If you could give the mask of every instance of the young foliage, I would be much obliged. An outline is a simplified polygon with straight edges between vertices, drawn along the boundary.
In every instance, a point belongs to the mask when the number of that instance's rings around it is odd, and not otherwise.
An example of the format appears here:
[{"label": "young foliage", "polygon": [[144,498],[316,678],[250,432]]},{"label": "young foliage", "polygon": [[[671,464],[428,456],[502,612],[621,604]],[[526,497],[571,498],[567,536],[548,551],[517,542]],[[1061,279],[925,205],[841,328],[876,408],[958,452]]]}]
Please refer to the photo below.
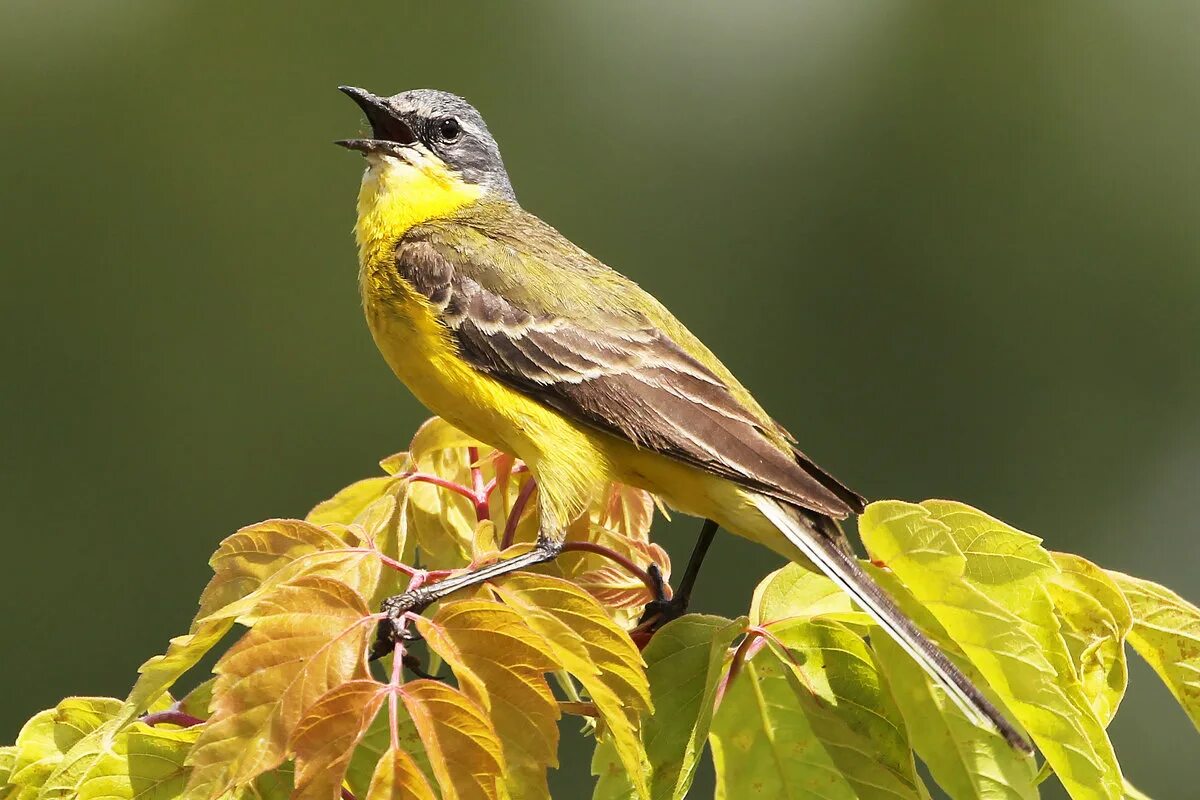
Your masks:
[{"label": "young foliage", "polygon": [[[340,800],[493,800],[549,797],[548,769],[557,768],[561,713],[585,714],[597,743],[592,762],[596,800],[679,800],[687,796],[706,744],[712,750],[719,798],[802,797],[920,800],[929,796],[917,762],[952,799],[1034,800],[1044,777],[1053,773],[1073,798],[1146,798],[1122,775],[1107,733],[1128,683],[1126,640],[1156,671],[1200,728],[1200,610],[1160,585],[1103,569],[1075,555],[1049,552],[1034,538],[961,503],[874,502],[859,521],[870,571],[918,626],[1033,739],[1045,761],[1013,750],[998,733],[967,718],[941,689],[826,577],[791,564],[761,581],[745,618],[687,615],[655,630],[638,622],[654,591],[652,564],[669,580],[667,554],[649,538],[656,500],[644,492],[613,484],[568,531],[564,555],[537,571],[510,574],[399,620],[407,633],[372,667],[382,598],[528,548],[537,533],[536,483],[525,466],[433,418],[419,429],[407,451],[381,461],[384,474],[357,481],[316,506],[304,520],[270,520],[241,529],[222,541],[210,561],[214,573],[188,631],[143,665],[128,698],[71,698],[30,718],[11,747],[0,748],[0,800]],[[170,695],[177,682],[235,627],[239,637],[180,700]],[[421,653],[429,670],[438,664],[444,680],[424,678]]]}]

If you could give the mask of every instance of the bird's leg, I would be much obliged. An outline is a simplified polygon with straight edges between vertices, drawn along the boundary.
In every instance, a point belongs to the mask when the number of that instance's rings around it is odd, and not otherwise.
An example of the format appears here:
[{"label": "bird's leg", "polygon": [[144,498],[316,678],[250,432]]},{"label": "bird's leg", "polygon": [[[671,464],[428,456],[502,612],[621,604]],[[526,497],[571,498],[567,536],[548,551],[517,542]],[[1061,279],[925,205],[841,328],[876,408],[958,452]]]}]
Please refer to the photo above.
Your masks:
[{"label": "bird's leg", "polygon": [[562,550],[563,543],[560,535],[540,532],[533,549],[526,553],[449,577],[439,582],[418,587],[384,600],[380,609],[385,616],[379,623],[375,642],[371,652],[372,660],[391,652],[393,643],[398,639],[405,636],[403,623],[404,615],[409,612],[419,613],[432,604],[455,592],[478,585],[503,575],[554,560]]},{"label": "bird's leg", "polygon": [[649,623],[653,620],[650,630],[656,630],[670,621],[684,615],[689,605],[692,592],[704,559],[718,529],[718,525],[714,520],[706,519],[697,540],[684,573],[680,581],[678,589],[670,599],[666,599],[661,572],[656,565],[650,565],[648,571],[657,584],[655,599],[646,605],[638,625]]}]

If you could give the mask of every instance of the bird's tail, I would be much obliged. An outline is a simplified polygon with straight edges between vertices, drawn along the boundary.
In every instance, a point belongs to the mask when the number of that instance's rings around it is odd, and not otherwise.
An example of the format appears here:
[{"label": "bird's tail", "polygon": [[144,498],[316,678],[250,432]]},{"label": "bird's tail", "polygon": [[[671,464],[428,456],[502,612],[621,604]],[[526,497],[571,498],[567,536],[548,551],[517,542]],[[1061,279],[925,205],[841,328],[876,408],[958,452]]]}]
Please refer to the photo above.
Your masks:
[{"label": "bird's tail", "polygon": [[1032,754],[1032,747],[1026,739],[960,670],[947,657],[936,644],[926,637],[900,609],[892,598],[862,569],[857,560],[821,529],[820,523],[770,497],[757,495],[754,502],[768,520],[822,572],[844,591],[944,689],[955,704],[970,718],[995,728],[1014,748]]}]

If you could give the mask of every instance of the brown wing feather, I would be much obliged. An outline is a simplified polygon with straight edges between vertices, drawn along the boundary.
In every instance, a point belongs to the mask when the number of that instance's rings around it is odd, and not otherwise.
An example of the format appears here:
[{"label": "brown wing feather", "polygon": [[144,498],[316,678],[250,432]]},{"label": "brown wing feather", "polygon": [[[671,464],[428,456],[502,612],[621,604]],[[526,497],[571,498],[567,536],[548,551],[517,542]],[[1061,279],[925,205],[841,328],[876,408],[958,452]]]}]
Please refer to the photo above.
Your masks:
[{"label": "brown wing feather", "polygon": [[759,419],[741,405],[721,380],[657,328],[630,326],[627,314],[609,326],[593,324],[586,328],[572,321],[549,314],[533,315],[455,268],[453,252],[426,240],[408,238],[397,247],[397,264],[401,276],[443,311],[443,320],[454,335],[462,357],[478,369],[574,419],[645,448],[694,465],[745,486],[811,510],[839,518],[862,509],[862,499],[798,453],[796,459],[765,436]]}]

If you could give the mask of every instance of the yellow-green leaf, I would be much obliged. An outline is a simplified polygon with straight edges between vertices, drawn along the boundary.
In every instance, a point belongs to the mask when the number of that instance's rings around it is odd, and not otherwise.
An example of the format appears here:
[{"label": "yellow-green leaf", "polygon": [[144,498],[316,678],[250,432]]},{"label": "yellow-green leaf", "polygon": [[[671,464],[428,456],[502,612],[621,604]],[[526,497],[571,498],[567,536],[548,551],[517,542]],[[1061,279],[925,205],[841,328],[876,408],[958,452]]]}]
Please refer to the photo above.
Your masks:
[{"label": "yellow-green leaf", "polygon": [[66,767],[70,767],[85,757],[86,746],[79,747],[81,741],[93,736],[119,713],[122,701],[112,698],[88,697],[71,697],[63,700],[54,708],[39,712],[23,726],[17,737],[9,781],[25,788],[17,795],[22,798],[37,796],[37,791]]},{"label": "yellow-green leaf", "polygon": [[379,761],[370,783],[365,800],[438,800],[421,771],[408,753],[399,749],[389,749]]},{"label": "yellow-green leaf", "polygon": [[1132,611],[1133,623],[1128,639],[1135,651],[1152,666],[1200,731],[1200,610],[1174,592],[1158,584],[1112,571],[1108,571],[1128,601]]},{"label": "yellow-green leaf", "polygon": [[420,619],[417,626],[429,647],[452,668],[462,690],[487,712],[503,746],[508,790],[518,798],[550,797],[545,776],[548,767],[557,767],[559,709],[544,675],[561,667],[547,652],[546,642],[528,626],[520,614],[510,607],[492,600],[475,599],[444,603],[432,620]]},{"label": "yellow-green leaf", "polygon": [[841,621],[850,624],[870,624],[870,618],[862,612],[856,611],[848,594],[823,575],[797,564],[789,564],[772,573],[760,582],[754,591],[749,618],[751,624],[758,625],[772,624],[794,617],[809,619],[819,617]]},{"label": "yellow-green leaf", "polygon": [[1111,722],[1124,695],[1128,680],[1124,641],[1132,626],[1132,615],[1127,601],[1114,581],[1101,568],[1078,556],[1062,553],[1052,553],[1060,572],[1048,585],[1051,598],[1063,624],[1062,632],[1084,691],[1100,722],[1106,726]]},{"label": "yellow-green leaf", "polygon": [[362,739],[384,700],[388,687],[373,680],[354,680],[334,687],[309,707],[291,735],[289,749],[294,755],[296,768],[294,800],[336,800],[340,792],[340,787],[355,748]]},{"label": "yellow-green leaf", "polygon": [[[657,712],[645,721],[642,734],[648,758],[649,781],[653,800],[679,800],[687,795],[711,725],[717,686],[724,672],[724,663],[730,643],[745,629],[746,619],[730,620],[721,617],[693,614],[674,620],[655,633],[644,651],[652,699]],[[593,800],[616,800],[635,796],[629,777],[615,753],[611,737],[606,737],[598,744],[592,770],[598,779]]]},{"label": "yellow-green leaf", "polygon": [[484,712],[470,698],[453,688],[432,680],[419,680],[400,686],[400,697],[419,732],[428,754],[444,800],[495,800],[508,797],[503,778],[504,764],[501,745]]},{"label": "yellow-green leaf", "polygon": [[183,791],[188,774],[184,759],[200,733],[195,729],[161,728],[149,726],[136,722],[117,737],[113,750],[106,758],[102,758],[79,785],[76,800],[175,800]]},{"label": "yellow-green leaf", "polygon": [[824,800],[857,800],[858,795],[833,761],[813,729],[788,676],[788,670],[773,651],[765,648],[747,662],[728,687],[713,720],[710,739],[716,775],[715,800],[778,800],[782,798],[820,798]]},{"label": "yellow-green leaf", "polygon": [[647,798],[650,792],[642,770],[646,757],[639,733],[642,712],[651,710],[649,688],[640,653],[624,631],[616,627],[599,604],[588,594],[567,581],[528,573],[516,573],[493,583],[493,590],[507,603],[520,611],[530,627],[543,637],[555,660],[582,683],[613,735],[618,754],[627,771],[633,776],[638,798]]},{"label": "yellow-green leaf", "polygon": [[885,799],[919,798],[919,784],[902,716],[861,636],[836,620],[791,618],[771,626],[768,644],[784,667],[813,730],[833,762],[860,797]]},{"label": "yellow-green leaf", "polygon": [[1121,791],[1121,774],[1104,727],[1094,712],[1074,670],[1047,587],[1059,572],[1036,539],[965,505],[932,500],[920,505],[889,501],[870,505],[860,520],[860,533],[873,558],[884,562],[935,617],[1032,736],[1072,797],[1118,799]]},{"label": "yellow-green leaf", "polygon": [[254,608],[255,626],[224,655],[213,671],[218,676],[213,695],[213,712],[188,760],[195,769],[188,786],[188,800],[212,798],[279,765],[285,756],[288,739],[307,709],[330,689],[352,679],[369,677],[364,660],[367,636],[374,632],[364,600],[353,589],[330,578],[308,575],[276,587]]},{"label": "yellow-green leaf", "polygon": [[318,504],[305,516],[305,521],[317,526],[332,524],[350,525],[368,506],[384,494],[388,487],[396,481],[391,476],[385,475],[363,479],[349,485],[339,491],[332,497]]},{"label": "yellow-green leaf", "polygon": [[991,800],[1036,800],[1039,796],[1035,780],[1037,767],[1032,756],[1015,751],[997,732],[974,725],[901,647],[881,632],[872,638],[872,646],[887,678],[891,692],[905,720],[911,745],[928,767],[935,781],[953,798],[987,798]]},{"label": "yellow-green leaf", "polygon": [[121,714],[123,724],[146,711],[154,701],[161,697],[180,677],[194,666],[232,628],[233,618],[219,618],[194,625],[190,633],[171,639],[165,654],[152,657],[139,667],[139,677],[124,705]]}]

